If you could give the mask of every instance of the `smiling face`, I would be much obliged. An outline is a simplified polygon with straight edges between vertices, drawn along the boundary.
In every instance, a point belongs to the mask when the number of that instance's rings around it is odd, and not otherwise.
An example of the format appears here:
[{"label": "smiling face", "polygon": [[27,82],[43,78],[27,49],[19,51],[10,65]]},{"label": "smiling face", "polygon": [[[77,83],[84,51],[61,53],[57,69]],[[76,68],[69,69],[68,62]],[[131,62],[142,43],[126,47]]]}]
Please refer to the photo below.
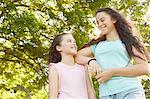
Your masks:
[{"label": "smiling face", "polygon": [[68,55],[73,55],[73,56],[77,54],[77,46],[75,40],[71,34],[66,34],[68,35],[64,35],[62,38],[62,40],[60,44],[61,45],[59,45],[55,48],[61,53]]},{"label": "smiling face", "polygon": [[113,19],[113,17],[112,19],[110,15],[104,12],[100,12],[96,14],[96,20],[98,27],[101,31],[102,36],[103,35],[108,35],[114,28],[115,30],[115,26],[116,20]]}]

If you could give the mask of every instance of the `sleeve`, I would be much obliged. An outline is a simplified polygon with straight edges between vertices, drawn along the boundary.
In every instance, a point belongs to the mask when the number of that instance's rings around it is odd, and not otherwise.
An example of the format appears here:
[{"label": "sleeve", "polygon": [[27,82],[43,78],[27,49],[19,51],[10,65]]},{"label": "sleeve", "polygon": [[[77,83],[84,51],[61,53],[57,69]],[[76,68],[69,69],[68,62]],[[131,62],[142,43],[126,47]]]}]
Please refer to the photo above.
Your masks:
[{"label": "sleeve", "polygon": [[92,45],[90,47],[93,53],[95,54],[96,44]]}]

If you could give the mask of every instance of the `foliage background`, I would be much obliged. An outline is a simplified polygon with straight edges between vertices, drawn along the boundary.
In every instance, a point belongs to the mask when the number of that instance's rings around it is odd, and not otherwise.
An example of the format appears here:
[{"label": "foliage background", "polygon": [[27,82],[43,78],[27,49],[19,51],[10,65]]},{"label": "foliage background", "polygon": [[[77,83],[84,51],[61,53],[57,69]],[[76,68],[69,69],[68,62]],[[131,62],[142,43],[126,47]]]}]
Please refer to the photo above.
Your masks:
[{"label": "foliage background", "polygon": [[[94,34],[93,31],[95,26],[94,23],[95,23],[94,18],[96,9],[102,7],[110,7],[115,9],[119,11],[124,14],[124,16],[128,17],[132,20],[139,30],[143,38],[145,44],[150,52],[150,46],[149,48],[150,40],[150,0],[0,0],[0,62],[0,98],[5,99],[48,99],[47,91],[47,87],[48,81],[47,77],[48,73],[48,55],[49,47],[53,39],[54,35],[64,31],[72,32],[77,42],[79,48],[84,44],[89,41]],[[150,99],[150,80],[148,76],[144,76],[142,82],[146,93],[147,99]],[[98,84],[94,81],[95,88],[97,89]]]}]

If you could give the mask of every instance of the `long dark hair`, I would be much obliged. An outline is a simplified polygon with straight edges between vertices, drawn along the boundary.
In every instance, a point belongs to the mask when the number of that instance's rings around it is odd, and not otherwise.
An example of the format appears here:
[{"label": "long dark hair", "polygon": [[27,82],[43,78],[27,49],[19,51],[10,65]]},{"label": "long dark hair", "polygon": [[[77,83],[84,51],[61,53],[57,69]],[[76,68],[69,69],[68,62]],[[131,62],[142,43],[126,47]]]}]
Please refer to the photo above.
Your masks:
[{"label": "long dark hair", "polygon": [[[134,56],[138,57],[144,60],[146,59],[144,59],[139,56],[134,54],[132,50],[132,47],[134,47],[141,53],[145,53],[144,48],[140,42],[138,38],[134,37],[132,34],[131,27],[128,23],[123,16],[122,16],[116,11],[110,8],[101,8],[97,10],[96,14],[101,13],[99,12],[104,12],[110,15],[112,19],[116,20],[116,23],[114,24],[119,36],[119,37],[124,44],[128,53],[129,57],[132,58],[130,57]],[[101,37],[96,40],[94,40],[94,39],[89,42],[90,43],[85,44],[82,48],[95,44],[100,43],[98,42],[106,40],[106,36],[105,35]]]},{"label": "long dark hair", "polygon": [[55,36],[50,48],[49,53],[49,63],[57,63],[61,61],[61,56],[60,52],[56,50],[56,46],[59,45],[60,45],[61,41],[62,43],[63,37],[64,35],[68,35],[70,33],[63,33]]}]

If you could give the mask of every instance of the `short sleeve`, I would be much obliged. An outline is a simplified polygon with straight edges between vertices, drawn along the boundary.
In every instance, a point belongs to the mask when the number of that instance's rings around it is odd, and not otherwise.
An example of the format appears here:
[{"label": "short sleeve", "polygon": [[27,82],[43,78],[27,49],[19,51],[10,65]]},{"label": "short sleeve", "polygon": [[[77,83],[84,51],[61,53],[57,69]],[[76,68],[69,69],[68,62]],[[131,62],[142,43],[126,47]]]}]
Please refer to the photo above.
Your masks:
[{"label": "short sleeve", "polygon": [[93,53],[95,54],[96,44],[92,45],[89,47],[91,48]]}]

